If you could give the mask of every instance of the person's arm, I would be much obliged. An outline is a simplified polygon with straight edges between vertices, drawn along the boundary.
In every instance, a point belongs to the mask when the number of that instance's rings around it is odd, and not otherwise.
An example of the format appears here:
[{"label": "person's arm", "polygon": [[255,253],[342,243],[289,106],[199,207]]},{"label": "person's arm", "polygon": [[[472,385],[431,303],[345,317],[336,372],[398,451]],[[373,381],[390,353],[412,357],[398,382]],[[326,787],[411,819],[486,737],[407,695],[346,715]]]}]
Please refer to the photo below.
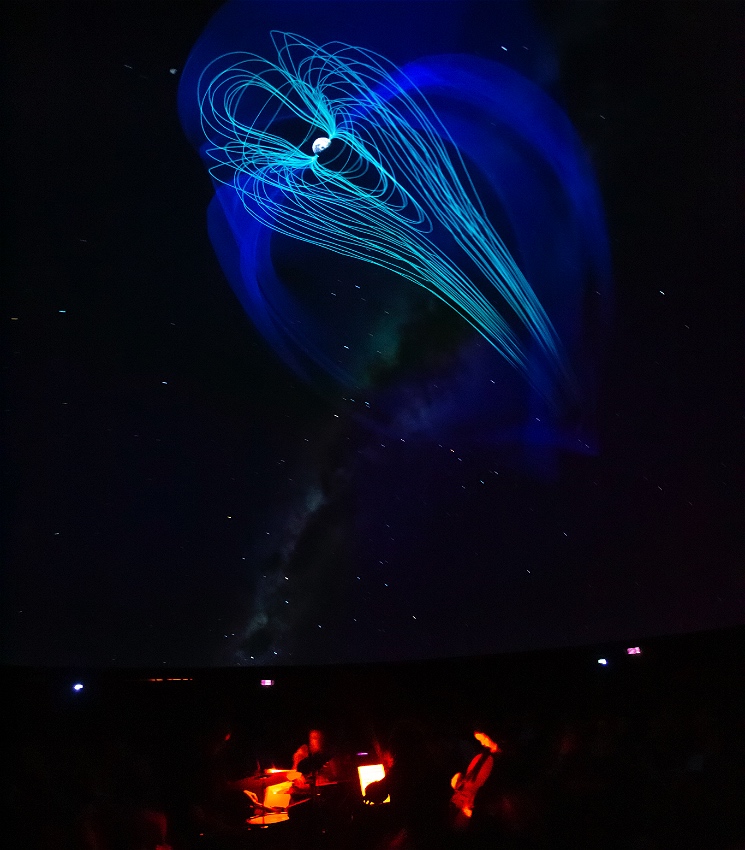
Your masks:
[{"label": "person's arm", "polygon": [[299,747],[296,751],[293,756],[292,764],[292,768],[295,772],[298,768],[298,764],[304,759],[308,757],[309,753],[308,747],[304,744]]}]

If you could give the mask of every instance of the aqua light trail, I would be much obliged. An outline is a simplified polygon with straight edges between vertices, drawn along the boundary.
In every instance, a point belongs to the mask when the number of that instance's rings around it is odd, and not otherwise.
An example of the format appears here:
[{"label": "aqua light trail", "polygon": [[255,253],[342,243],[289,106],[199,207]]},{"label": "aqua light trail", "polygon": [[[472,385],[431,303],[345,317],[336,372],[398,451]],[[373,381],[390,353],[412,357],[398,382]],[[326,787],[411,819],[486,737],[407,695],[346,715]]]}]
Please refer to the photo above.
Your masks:
[{"label": "aqua light trail", "polygon": [[[283,234],[389,270],[427,290],[454,309],[542,394],[546,386],[557,383],[572,394],[573,380],[557,334],[537,296],[489,220],[463,160],[442,121],[419,89],[390,62],[376,53],[339,42],[319,46],[299,36],[276,31],[271,34],[278,60],[273,63],[255,54],[239,52],[222,55],[207,66],[199,78],[198,99],[211,176],[217,181],[233,187],[246,210],[264,225]],[[553,380],[536,379],[536,350]],[[445,249],[438,228],[442,228],[459,252]]]}]

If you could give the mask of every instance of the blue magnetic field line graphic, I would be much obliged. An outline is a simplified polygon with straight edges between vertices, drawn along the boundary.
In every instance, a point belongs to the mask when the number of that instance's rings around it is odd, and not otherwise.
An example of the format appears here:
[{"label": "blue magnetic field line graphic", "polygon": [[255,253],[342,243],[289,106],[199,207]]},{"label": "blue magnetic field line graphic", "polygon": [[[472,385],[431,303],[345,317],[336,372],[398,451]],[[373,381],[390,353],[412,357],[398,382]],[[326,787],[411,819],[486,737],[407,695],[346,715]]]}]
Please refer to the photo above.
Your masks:
[{"label": "blue magnetic field line graphic", "polygon": [[[276,63],[245,51],[226,53],[209,63],[198,79],[198,98],[202,129],[207,143],[202,149],[214,180],[234,190],[248,214],[268,228],[343,255],[376,264],[427,290],[455,310],[545,397],[547,386],[559,386],[569,397],[575,392],[574,379],[557,333],[544,307],[488,218],[462,156],[433,107],[413,81],[379,54],[337,41],[320,46],[300,36],[275,30],[271,36],[277,54]],[[536,380],[535,351],[552,378]],[[530,356],[525,341],[526,331],[532,342]]]}]

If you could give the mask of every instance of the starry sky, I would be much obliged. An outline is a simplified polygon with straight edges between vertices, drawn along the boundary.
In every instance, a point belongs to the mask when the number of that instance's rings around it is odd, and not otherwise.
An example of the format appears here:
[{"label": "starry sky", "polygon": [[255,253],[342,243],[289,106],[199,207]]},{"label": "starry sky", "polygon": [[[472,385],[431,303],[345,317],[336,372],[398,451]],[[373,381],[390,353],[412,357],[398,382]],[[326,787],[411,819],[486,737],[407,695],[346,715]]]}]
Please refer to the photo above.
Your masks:
[{"label": "starry sky", "polygon": [[[7,269],[2,311],[3,407],[2,661],[18,665],[206,667],[427,659],[590,644],[730,626],[743,623],[742,282],[742,3],[545,2],[528,5],[543,42],[544,74],[586,148],[604,204],[612,259],[613,323],[605,330],[591,440],[579,450],[559,444],[536,464],[510,443],[475,441],[455,427],[442,439],[412,439],[412,417],[432,415],[433,406],[412,402],[411,369],[442,375],[463,331],[440,311],[399,331],[386,368],[397,376],[384,431],[352,413],[346,396],[303,381],[285,365],[247,317],[226,278],[206,230],[213,185],[180,124],[176,92],[190,52],[221,3],[220,2],[12,3],[7,17],[4,62]],[[498,60],[495,4],[465,3],[464,50]],[[355,16],[365,4],[384,20],[385,4],[318,2],[312,8],[334,39],[339,15]]]}]

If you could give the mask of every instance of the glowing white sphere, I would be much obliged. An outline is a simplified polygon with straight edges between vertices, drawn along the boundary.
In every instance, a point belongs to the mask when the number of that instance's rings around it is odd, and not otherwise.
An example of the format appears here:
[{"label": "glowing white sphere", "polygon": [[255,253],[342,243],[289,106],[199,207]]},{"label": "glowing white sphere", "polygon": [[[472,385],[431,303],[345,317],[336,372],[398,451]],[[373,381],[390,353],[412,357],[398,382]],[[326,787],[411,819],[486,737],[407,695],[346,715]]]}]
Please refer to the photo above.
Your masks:
[{"label": "glowing white sphere", "polygon": [[319,137],[314,141],[312,145],[312,149],[313,153],[317,155],[328,148],[331,143],[331,139],[324,137]]}]

